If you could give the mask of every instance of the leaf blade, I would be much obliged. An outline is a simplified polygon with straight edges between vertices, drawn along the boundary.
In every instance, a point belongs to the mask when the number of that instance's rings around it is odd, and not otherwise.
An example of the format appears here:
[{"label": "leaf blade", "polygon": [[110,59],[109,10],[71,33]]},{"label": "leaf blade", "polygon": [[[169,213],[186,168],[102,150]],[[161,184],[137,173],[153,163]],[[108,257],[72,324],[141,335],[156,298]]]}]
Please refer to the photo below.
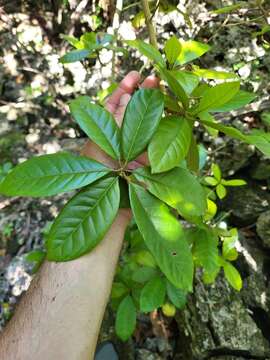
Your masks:
[{"label": "leaf blade", "polygon": [[181,161],[185,158],[188,152],[190,144],[192,131],[191,127],[186,119],[182,117],[174,116],[170,116],[161,120],[160,124],[149,145],[148,151],[149,159],[153,173],[157,173],[167,171],[179,165]]},{"label": "leaf blade", "polygon": [[121,131],[121,143],[122,153],[127,163],[137,157],[145,148],[156,130],[163,112],[164,104],[163,94],[157,89],[141,89],[135,93],[129,102],[126,110]]},{"label": "leaf blade", "polygon": [[147,187],[148,191],[170,206],[178,210],[179,213],[183,216],[187,215],[190,216],[200,216],[204,214],[206,210],[206,197],[203,189],[199,182],[188,170],[181,168],[177,168],[163,174],[151,174],[150,169],[148,168],[139,168],[134,171],[134,174],[137,180],[144,183]]},{"label": "leaf blade", "polygon": [[62,210],[55,221],[50,230],[46,244],[47,248],[47,256],[50,261],[66,261],[74,259],[86,253],[95,247],[102,239],[108,230],[117,214],[119,206],[120,196],[118,178],[111,177],[99,180],[76,195],[70,200]]},{"label": "leaf blade", "polygon": [[56,153],[34,157],[16,166],[5,178],[0,187],[0,193],[11,196],[17,195],[20,196],[51,196],[59,193],[73,190],[87,185],[109,173],[110,169],[106,168],[103,164],[89,158],[81,156],[77,156],[67,153]]},{"label": "leaf blade", "polygon": [[193,275],[193,265],[191,253],[180,224],[170,213],[168,208],[162,202],[146,192],[142,187],[131,183],[129,186],[130,193],[131,207],[138,227],[143,236],[146,245],[154,257],[158,265],[167,278],[177,287],[188,291],[192,289]]},{"label": "leaf blade", "polygon": [[90,98],[86,96],[81,96],[70,102],[70,109],[71,113],[81,128],[91,140],[92,140],[98,145],[109,155],[114,159],[119,160],[120,158],[120,130],[117,125],[112,115],[106,110],[100,106],[92,103]]},{"label": "leaf blade", "polygon": [[154,310],[162,306],[164,302],[165,298],[166,286],[164,281],[159,277],[156,277],[152,279],[147,283],[146,283],[142,290],[140,298],[140,310],[143,312],[149,312]]},{"label": "leaf blade", "polygon": [[127,341],[134,331],[135,330],[136,322],[136,309],[132,299],[130,295],[127,295],[121,302],[117,310],[115,327],[116,329],[116,333],[122,341]]},{"label": "leaf blade", "polygon": [[196,115],[197,114],[205,111],[209,111],[222,105],[228,102],[239,91],[240,84],[237,80],[232,82],[226,82],[207,89],[206,90],[203,94],[201,99],[199,105],[192,110],[192,113]]}]

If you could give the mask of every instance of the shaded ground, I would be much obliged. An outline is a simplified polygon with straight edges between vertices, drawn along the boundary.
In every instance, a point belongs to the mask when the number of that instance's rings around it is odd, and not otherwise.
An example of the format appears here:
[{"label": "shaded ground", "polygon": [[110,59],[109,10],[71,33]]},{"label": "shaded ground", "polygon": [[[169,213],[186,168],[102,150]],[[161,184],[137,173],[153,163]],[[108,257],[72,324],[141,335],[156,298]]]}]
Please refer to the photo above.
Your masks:
[{"label": "shaded ground", "polygon": [[[194,295],[190,299],[187,309],[177,315],[175,319],[166,319],[158,312],[151,317],[141,316],[135,338],[123,346],[116,340],[112,328],[113,318],[109,311],[105,319],[101,339],[114,339],[123,359],[199,359],[270,359],[269,271],[270,257],[270,199],[269,190],[270,162],[255,151],[252,147],[221,137],[213,139],[199,132],[200,138],[209,150],[209,155],[217,160],[227,177],[234,174],[249,181],[247,187],[231,191],[227,199],[221,205],[221,211],[225,212],[230,225],[240,227],[241,238],[239,243],[240,255],[237,265],[244,279],[244,290],[238,295],[220,277],[217,283],[210,287],[203,286],[198,277]],[[102,53],[103,66],[97,61],[87,61],[63,66],[58,60],[68,47],[61,38],[60,33],[79,35],[84,31],[94,30],[100,18],[99,31],[104,31],[112,25],[113,11],[108,1],[101,1],[101,9],[90,1],[70,2],[71,6],[64,6],[62,2],[52,1],[33,2],[11,1],[0,5],[0,170],[7,163],[15,164],[34,155],[52,153],[61,149],[79,151],[84,137],[68,114],[67,101],[77,95],[85,93],[95,97],[98,89],[106,88],[111,83],[112,69],[111,52]],[[159,41],[165,40],[172,32],[184,38],[192,37],[202,41],[209,41],[213,46],[213,50],[201,59],[201,66],[237,71],[242,79],[244,88],[258,93],[258,100],[265,99],[263,103],[258,102],[256,110],[250,109],[224,118],[224,122],[229,122],[242,129],[253,127],[264,127],[270,113],[268,99],[270,91],[269,73],[270,69],[270,57],[260,37],[255,38],[251,35],[260,29],[256,21],[242,22],[261,16],[259,10],[230,16],[226,22],[226,15],[213,16],[208,11],[220,5],[217,1],[191,1],[185,3],[193,27],[188,27],[184,18],[178,11],[156,16]],[[21,294],[30,284],[30,268],[22,256],[33,249],[42,248],[47,226],[57,213],[67,196],[61,196],[39,200],[17,198],[13,199],[0,198],[0,328],[4,326]],[[129,39],[138,35],[144,38],[146,30],[134,29],[129,19],[139,10],[136,5],[122,13],[119,35]],[[120,79],[131,69],[141,69],[146,59],[136,60],[131,57],[120,57],[116,63],[116,80]],[[124,8],[131,2],[125,1]],[[146,65],[144,74],[149,73]]]}]

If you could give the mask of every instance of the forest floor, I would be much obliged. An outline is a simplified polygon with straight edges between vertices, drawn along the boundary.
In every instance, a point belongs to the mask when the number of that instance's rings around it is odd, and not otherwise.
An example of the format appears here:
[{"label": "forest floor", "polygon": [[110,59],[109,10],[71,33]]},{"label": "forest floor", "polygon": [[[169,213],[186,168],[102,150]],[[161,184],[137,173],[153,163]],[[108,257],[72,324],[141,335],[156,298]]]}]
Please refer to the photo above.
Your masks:
[{"label": "forest floor", "polygon": [[[244,280],[244,290],[239,294],[228,288],[221,276],[215,285],[207,287],[198,282],[187,309],[173,319],[166,318],[158,313],[149,316],[141,316],[135,338],[124,345],[116,340],[113,330],[113,319],[109,309],[104,322],[101,340],[113,339],[122,359],[154,360],[163,359],[218,359],[222,360],[259,359],[270,359],[270,293],[268,284],[270,279],[270,193],[270,160],[257,153],[251,146],[241,144],[222,136],[212,138],[198,131],[198,136],[208,152],[208,159],[212,158],[220,165],[225,176],[246,179],[248,187],[230,191],[227,199],[220,204],[220,216],[224,215],[230,226],[237,226],[240,230],[239,245],[243,250],[236,264]],[[97,60],[62,65],[58,59],[70,48],[60,34],[72,34],[79,37],[84,31],[106,31],[112,24],[113,12],[107,6],[108,1],[102,1],[101,9],[88,1],[81,1],[81,8],[73,1],[69,1],[71,7],[51,1],[32,2],[15,0],[0,6],[0,177],[17,163],[34,155],[47,154],[62,150],[78,152],[86,139],[68,113],[68,101],[79,94],[87,94],[97,100],[97,91],[105,89],[114,81],[120,81],[129,70],[143,70],[143,77],[149,73],[149,65],[143,66],[146,59],[136,60],[135,55],[127,57],[118,56],[112,80],[112,53],[106,50],[101,55],[102,64]],[[240,11],[233,14],[214,15],[209,12],[217,7],[217,1],[196,1],[182,1],[189,15],[190,25],[179,11],[156,15],[158,39],[161,44],[173,33],[185,39],[191,38],[211,44],[212,50],[200,60],[201,67],[234,71],[241,77],[243,88],[257,93],[256,105],[227,116],[223,120],[245,131],[255,128],[269,129],[270,119],[269,95],[270,91],[270,55],[261,36],[254,37],[254,33],[259,31],[259,21],[251,21],[261,17],[261,13]],[[69,196],[65,194],[44,199],[0,198],[0,330],[3,329],[22,293],[28,289],[31,281],[31,265],[25,260],[25,255],[34,249],[43,249],[47,228]],[[125,0],[118,34],[121,39],[146,38],[145,28],[133,28],[131,20],[138,11],[138,6],[129,7],[129,2]],[[189,345],[183,344],[183,339],[189,339]]]}]

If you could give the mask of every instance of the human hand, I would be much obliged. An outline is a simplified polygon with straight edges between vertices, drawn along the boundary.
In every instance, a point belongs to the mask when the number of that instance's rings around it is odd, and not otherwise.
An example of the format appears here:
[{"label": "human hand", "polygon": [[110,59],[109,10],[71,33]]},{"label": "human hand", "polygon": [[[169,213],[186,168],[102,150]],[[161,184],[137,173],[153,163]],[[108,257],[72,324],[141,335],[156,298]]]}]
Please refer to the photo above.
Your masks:
[{"label": "human hand", "polygon": [[[136,71],[130,71],[120,83],[119,86],[108,99],[106,102],[105,107],[108,111],[112,113],[119,127],[121,127],[126,107],[133,93],[138,87],[147,88],[155,88],[159,86],[159,79],[153,76],[148,76],[140,85],[141,78],[140,74]],[[87,141],[82,151],[83,155],[90,157],[111,167],[116,168],[118,167],[116,161],[111,158],[102,150],[97,145],[90,141]],[[129,167],[132,168],[147,164],[148,163],[147,154],[145,153],[139,156],[136,160],[129,164]]]}]

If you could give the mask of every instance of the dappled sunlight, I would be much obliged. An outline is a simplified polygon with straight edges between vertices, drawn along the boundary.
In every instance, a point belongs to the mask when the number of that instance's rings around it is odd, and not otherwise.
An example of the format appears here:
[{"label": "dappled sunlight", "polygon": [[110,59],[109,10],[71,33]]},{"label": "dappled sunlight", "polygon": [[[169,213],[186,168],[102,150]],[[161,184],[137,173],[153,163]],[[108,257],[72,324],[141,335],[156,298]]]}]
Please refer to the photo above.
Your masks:
[{"label": "dappled sunlight", "polygon": [[152,208],[151,211],[151,219],[153,223],[155,228],[165,241],[173,242],[177,242],[182,235],[182,229],[180,224],[176,218],[170,213],[168,208],[163,204],[162,204],[158,207]]}]

